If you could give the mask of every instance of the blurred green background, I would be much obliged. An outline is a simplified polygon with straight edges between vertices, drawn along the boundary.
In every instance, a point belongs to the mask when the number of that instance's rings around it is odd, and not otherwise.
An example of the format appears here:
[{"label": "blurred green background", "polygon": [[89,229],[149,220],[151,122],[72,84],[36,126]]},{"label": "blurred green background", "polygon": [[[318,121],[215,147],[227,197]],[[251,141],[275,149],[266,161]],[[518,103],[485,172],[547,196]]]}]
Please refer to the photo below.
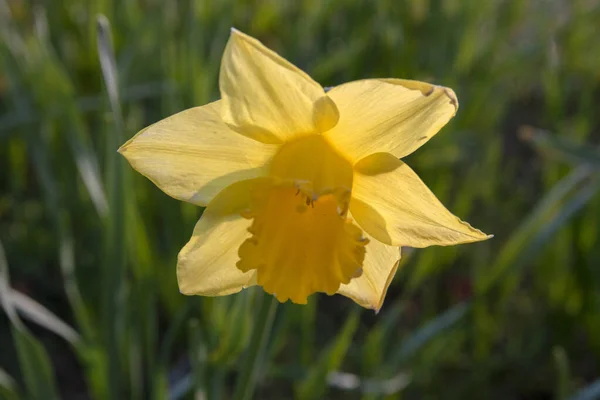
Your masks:
[{"label": "blurred green background", "polygon": [[329,87],[360,78],[395,77],[422,80],[454,88],[462,107],[446,129],[406,160],[451,211],[496,238],[482,243],[448,248],[404,249],[402,264],[378,316],[340,296],[313,295],[307,306],[279,305],[262,365],[256,372],[256,399],[600,399],[600,150],[600,1],[588,0],[303,0],[238,1],[78,0],[35,1],[0,0],[0,290],[4,312],[0,314],[0,397],[47,399],[231,399],[241,375],[263,293],[254,289],[223,298],[186,297],[178,293],[175,274],[176,255],[189,238],[202,209],[169,198],[128,166],[115,149],[140,129],[178,111],[217,99],[219,62],[231,25],[256,37]]}]

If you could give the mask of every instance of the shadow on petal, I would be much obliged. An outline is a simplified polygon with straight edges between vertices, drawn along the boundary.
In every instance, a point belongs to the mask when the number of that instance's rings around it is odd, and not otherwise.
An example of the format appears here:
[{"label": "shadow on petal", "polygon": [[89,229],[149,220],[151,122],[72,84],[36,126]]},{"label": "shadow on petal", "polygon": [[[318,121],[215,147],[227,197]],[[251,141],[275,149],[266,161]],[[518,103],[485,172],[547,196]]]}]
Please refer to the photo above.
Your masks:
[{"label": "shadow on petal", "polygon": [[[372,207],[362,201],[352,198],[350,205],[350,209],[353,215],[355,221],[361,228],[367,232],[379,232],[377,240],[388,245],[392,245],[392,239],[388,232],[387,224],[385,219]],[[363,218],[359,219],[355,217],[358,215],[363,216],[368,216],[368,219]]]},{"label": "shadow on petal", "polygon": [[398,158],[389,153],[374,153],[360,160],[354,165],[354,169],[358,172],[365,175],[372,176],[393,171],[401,166],[398,162]]}]

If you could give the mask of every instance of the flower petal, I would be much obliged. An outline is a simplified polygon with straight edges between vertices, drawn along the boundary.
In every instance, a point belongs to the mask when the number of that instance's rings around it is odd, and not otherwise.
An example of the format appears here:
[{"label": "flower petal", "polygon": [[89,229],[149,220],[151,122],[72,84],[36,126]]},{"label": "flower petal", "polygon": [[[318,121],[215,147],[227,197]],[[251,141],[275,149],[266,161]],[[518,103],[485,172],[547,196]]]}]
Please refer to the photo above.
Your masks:
[{"label": "flower petal", "polygon": [[338,114],[335,105],[325,93],[323,88],[308,75],[266,47],[259,41],[233,28],[223,56],[220,73],[220,87],[222,99],[222,119],[238,132],[266,143],[280,143],[300,135],[322,132],[337,124]]},{"label": "flower petal", "polygon": [[250,235],[248,231],[252,221],[241,217],[238,213],[246,207],[252,184],[260,180],[250,180],[236,183],[226,188],[209,204],[201,218],[196,225],[191,239],[180,252],[178,257],[177,272],[178,283],[181,293],[188,295],[221,296],[238,292],[244,288],[256,284],[256,271],[243,272],[235,266],[239,259],[238,250],[241,245]]},{"label": "flower petal", "polygon": [[200,205],[207,205],[212,198],[224,188],[236,181],[254,178],[266,174],[264,166],[277,150],[277,146],[264,144],[241,135],[228,128],[222,121],[220,116],[221,102],[217,101],[201,107],[189,109],[162,120],[144,129],[122,146],[119,150],[136,170],[146,176],[168,195],[178,199]]},{"label": "flower petal", "polygon": [[372,309],[378,312],[383,304],[387,289],[392,281],[398,267],[400,259],[400,248],[387,245],[380,242],[367,235],[365,236],[370,240],[366,247],[366,253],[363,265],[363,271],[361,276],[353,279],[347,284],[342,284],[339,289],[338,293],[350,298],[363,307]]},{"label": "flower petal", "polygon": [[433,245],[450,245],[480,241],[491,237],[472,227],[449,212],[413,171],[404,163],[388,153],[378,153],[361,160],[355,167],[352,195],[350,209],[359,225],[368,233],[378,240],[390,245],[421,248]]},{"label": "flower petal", "polygon": [[202,217],[197,224],[191,239],[181,251],[178,257],[177,276],[181,293],[189,295],[220,296],[239,292],[244,288],[256,284],[256,274],[254,270],[244,273],[236,267],[239,247],[249,235],[247,229],[251,223],[242,217],[233,215],[225,217],[215,218]]},{"label": "flower petal", "polygon": [[347,157],[355,162],[368,155],[379,152],[388,152],[400,158],[410,154],[430,139],[454,116],[458,108],[457,98],[451,89],[416,81],[393,79],[371,79],[351,82],[335,87],[327,93],[335,103],[340,113],[338,124],[330,131],[326,133],[327,138]]}]

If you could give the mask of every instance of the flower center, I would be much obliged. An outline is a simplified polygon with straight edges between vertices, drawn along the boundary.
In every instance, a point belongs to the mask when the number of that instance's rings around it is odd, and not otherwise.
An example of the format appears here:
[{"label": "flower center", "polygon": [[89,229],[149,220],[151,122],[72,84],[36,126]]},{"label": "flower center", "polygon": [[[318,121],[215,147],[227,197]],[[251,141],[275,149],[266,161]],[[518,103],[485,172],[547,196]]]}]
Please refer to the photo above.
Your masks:
[{"label": "flower center", "polygon": [[333,149],[329,143],[320,135],[309,136],[284,144],[271,162],[270,173],[272,177],[290,181],[307,182],[312,186],[312,190],[318,195],[321,193],[339,188],[344,188],[350,191],[352,187],[353,168],[351,164]]},{"label": "flower center", "polygon": [[252,235],[239,248],[238,268],[245,272],[253,269],[257,270],[257,283],[282,302],[290,299],[295,303],[306,303],[308,295],[317,292],[336,293],[340,285],[349,283],[352,278],[360,276],[368,240],[363,238],[362,230],[346,218],[352,182],[352,166],[339,155],[320,136],[312,136],[284,145],[271,164],[271,181],[262,183],[253,190],[251,208],[243,215],[254,220],[249,230]]}]

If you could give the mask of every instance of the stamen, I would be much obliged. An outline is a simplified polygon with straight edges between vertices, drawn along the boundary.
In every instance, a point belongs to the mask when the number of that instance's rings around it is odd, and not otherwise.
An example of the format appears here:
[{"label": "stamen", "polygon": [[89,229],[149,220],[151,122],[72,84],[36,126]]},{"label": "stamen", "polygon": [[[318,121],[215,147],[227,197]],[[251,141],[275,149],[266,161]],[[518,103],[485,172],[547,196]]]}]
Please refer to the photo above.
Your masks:
[{"label": "stamen", "polygon": [[240,214],[241,216],[246,219],[251,219],[255,216],[254,215],[250,209],[245,209],[240,212]]}]

